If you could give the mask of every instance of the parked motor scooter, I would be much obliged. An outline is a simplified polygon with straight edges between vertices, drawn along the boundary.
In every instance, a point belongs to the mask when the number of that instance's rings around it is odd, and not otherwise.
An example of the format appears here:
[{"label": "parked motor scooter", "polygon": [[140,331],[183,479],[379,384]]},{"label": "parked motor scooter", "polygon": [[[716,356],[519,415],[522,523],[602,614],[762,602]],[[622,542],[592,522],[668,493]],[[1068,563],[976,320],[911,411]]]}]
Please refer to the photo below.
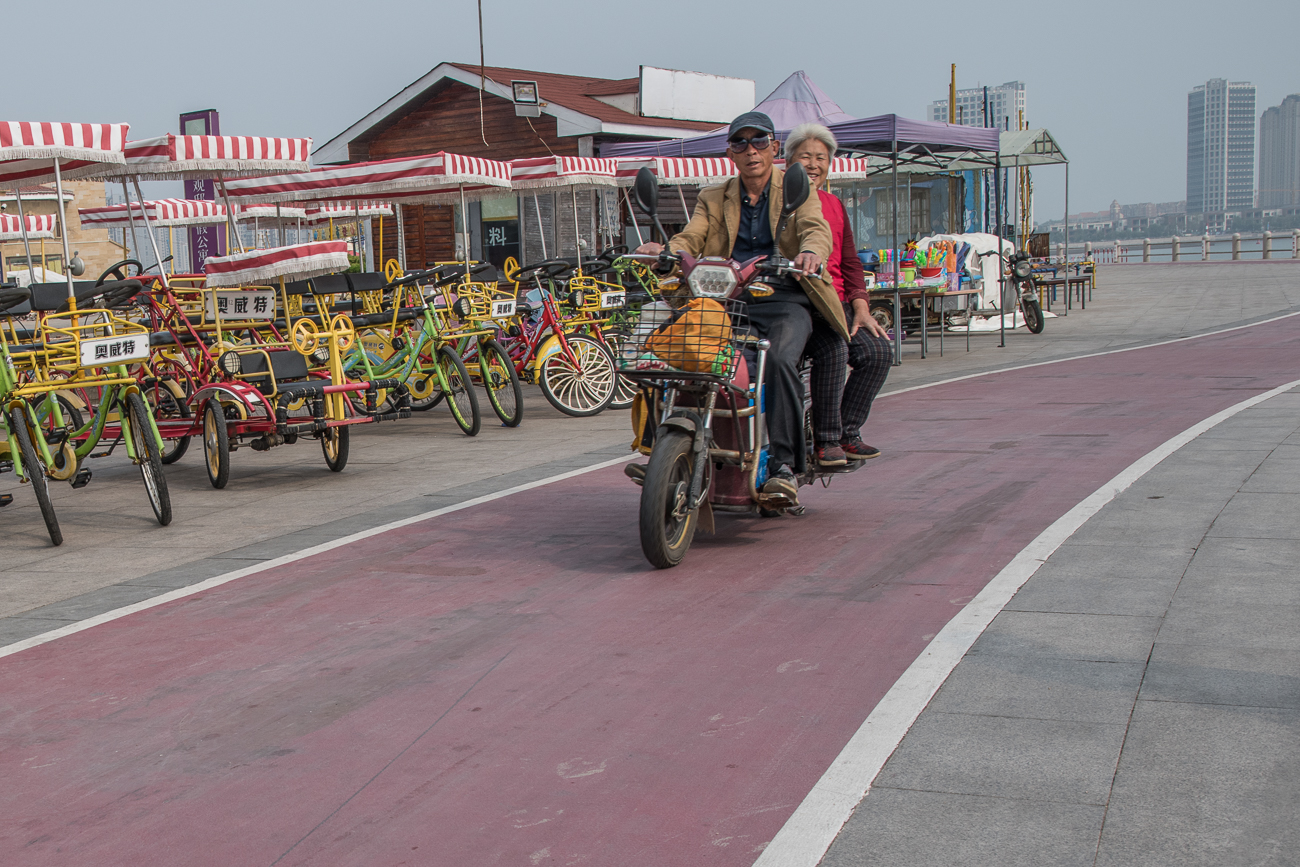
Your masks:
[{"label": "parked motor scooter", "polygon": [[[651,448],[648,465],[630,464],[625,472],[642,487],[639,520],[641,546],[648,560],[660,569],[681,563],[698,528],[713,532],[715,512],[778,514],[799,508],[788,496],[762,492],[768,469],[764,384],[769,343],[749,329],[747,303],[772,295],[775,287],[798,289],[799,270],[780,254],[744,261],[665,253],[640,258],[663,274],[679,266],[681,284],[689,289],[689,300],[662,323],[648,322],[624,345],[618,372],[638,386],[648,416],[640,445]],[[785,172],[783,211],[774,237],[780,237],[789,219],[810,193],[807,175],[797,162]],[[814,453],[810,405],[805,385],[805,472],[799,478],[800,486],[859,468],[861,461],[832,469],[818,466]],[[642,168],[633,187],[638,208],[650,216],[662,239],[668,240],[657,218],[658,187],[651,171]]]},{"label": "parked motor scooter", "polygon": [[1030,255],[1024,250],[1015,253],[1008,260],[1008,266],[1010,271],[1009,288],[1014,290],[1028,330],[1035,334],[1041,333],[1045,326],[1045,321],[1041,308]]}]

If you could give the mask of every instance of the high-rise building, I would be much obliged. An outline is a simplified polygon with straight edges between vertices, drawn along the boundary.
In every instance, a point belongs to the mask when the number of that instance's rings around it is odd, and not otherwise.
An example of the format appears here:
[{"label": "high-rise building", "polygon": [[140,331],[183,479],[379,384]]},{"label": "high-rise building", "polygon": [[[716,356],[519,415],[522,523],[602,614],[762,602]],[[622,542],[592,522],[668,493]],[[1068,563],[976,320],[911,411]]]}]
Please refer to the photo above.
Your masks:
[{"label": "high-rise building", "polygon": [[[960,125],[983,127],[987,126],[1002,129],[1017,129],[1025,107],[1025,84],[1020,81],[1015,81],[988,88],[988,118],[986,123],[984,104],[984,87],[957,90],[955,122]],[[929,104],[928,120],[946,123],[949,119],[948,98]]]},{"label": "high-rise building", "polygon": [[1229,82],[1223,79],[1214,79],[1194,88],[1188,95],[1187,196],[1187,213],[1218,213],[1251,209],[1254,203],[1255,87],[1247,82]]},{"label": "high-rise building", "polygon": [[1293,94],[1286,97],[1279,106],[1270,107],[1261,115],[1259,130],[1259,167],[1258,206],[1262,208],[1274,208],[1300,205],[1300,94]]}]

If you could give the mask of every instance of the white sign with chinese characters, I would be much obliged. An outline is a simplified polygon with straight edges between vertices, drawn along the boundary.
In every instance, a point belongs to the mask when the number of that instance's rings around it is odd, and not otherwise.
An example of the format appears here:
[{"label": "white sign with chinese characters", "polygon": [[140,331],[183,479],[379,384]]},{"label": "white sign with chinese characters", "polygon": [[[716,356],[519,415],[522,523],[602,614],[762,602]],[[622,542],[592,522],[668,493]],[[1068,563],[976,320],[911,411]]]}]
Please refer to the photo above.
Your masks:
[{"label": "white sign with chinese characters", "polygon": [[514,315],[516,303],[515,299],[508,299],[504,300],[496,300],[492,302],[491,313],[491,318],[496,319],[508,318]]},{"label": "white sign with chinese characters", "polygon": [[600,293],[600,305],[601,309],[608,309],[622,307],[625,301],[625,293],[621,291],[609,291]]},{"label": "white sign with chinese characters", "polygon": [[126,336],[117,336],[80,340],[80,362],[82,367],[95,367],[131,363],[146,360],[149,356],[149,335],[138,334]]},{"label": "white sign with chinese characters", "polygon": [[207,321],[216,321],[218,314],[223,321],[234,320],[271,320],[275,313],[275,291],[270,289],[263,290],[214,290],[205,292],[205,317]]}]

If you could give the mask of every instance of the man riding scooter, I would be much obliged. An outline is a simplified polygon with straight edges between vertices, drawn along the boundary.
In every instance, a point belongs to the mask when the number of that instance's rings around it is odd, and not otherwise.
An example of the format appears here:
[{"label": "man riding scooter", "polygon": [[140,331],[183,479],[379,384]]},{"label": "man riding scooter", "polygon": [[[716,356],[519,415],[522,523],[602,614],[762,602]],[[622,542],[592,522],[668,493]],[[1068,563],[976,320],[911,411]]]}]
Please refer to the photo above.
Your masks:
[{"label": "man riding scooter", "polygon": [[[777,289],[770,297],[747,299],[750,325],[759,336],[771,342],[766,372],[768,436],[770,445],[769,476],[762,489],[797,504],[798,474],[804,471],[803,423],[803,384],[797,368],[815,328],[843,341],[848,338],[848,328],[841,303],[832,285],[816,275],[832,251],[832,236],[817,196],[812,196],[795,211],[780,239],[772,237],[781,210],[783,173],[772,166],[779,148],[771,119],[762,112],[746,112],[735,119],[729,127],[728,152],[740,176],[700,192],[697,206],[686,228],[668,241],[668,250],[697,256],[717,256],[742,261],[781,252],[803,273],[798,288]],[[824,378],[824,386],[837,403],[844,387],[846,372],[842,365]],[[638,248],[638,254],[660,254],[663,245],[647,243]]]}]

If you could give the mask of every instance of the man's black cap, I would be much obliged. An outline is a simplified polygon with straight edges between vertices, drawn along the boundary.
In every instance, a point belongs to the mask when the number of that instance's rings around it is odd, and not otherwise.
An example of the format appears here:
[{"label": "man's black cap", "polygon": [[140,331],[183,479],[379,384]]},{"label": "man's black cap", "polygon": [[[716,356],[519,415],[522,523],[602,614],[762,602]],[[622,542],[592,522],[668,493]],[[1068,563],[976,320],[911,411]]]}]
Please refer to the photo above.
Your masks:
[{"label": "man's black cap", "polygon": [[742,114],[734,119],[729,127],[728,139],[734,138],[742,129],[751,128],[770,135],[775,135],[773,123],[768,115],[762,112],[752,111]]}]

